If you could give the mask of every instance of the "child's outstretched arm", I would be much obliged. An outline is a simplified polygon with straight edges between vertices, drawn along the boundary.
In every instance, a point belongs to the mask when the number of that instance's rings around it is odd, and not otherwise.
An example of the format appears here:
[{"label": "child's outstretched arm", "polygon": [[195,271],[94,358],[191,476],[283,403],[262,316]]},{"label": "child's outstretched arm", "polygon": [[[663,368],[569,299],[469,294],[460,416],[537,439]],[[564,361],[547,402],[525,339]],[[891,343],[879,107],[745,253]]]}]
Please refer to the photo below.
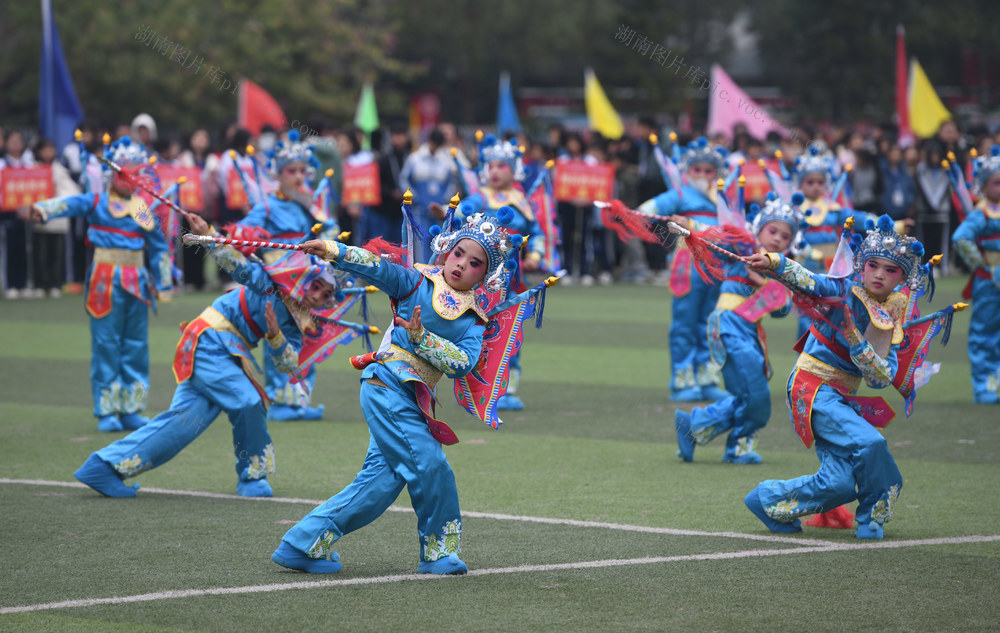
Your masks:
[{"label": "child's outstretched arm", "polygon": [[844,281],[808,271],[805,267],[779,253],[769,252],[765,253],[755,253],[747,258],[750,269],[760,273],[771,271],[787,283],[811,295],[822,297],[839,297],[845,295],[846,287]]},{"label": "child's outstretched arm", "polygon": [[[205,246],[220,268],[228,272],[237,283],[251,288],[263,294],[270,292],[273,288],[273,284],[262,265],[249,260],[241,253],[230,245],[213,244]],[[197,235],[217,235],[214,229],[200,216],[194,213],[185,213],[185,218],[188,222],[191,232]]]},{"label": "child's outstretched arm", "polygon": [[268,344],[266,348],[276,368],[280,371],[287,373],[292,373],[298,368],[299,346],[301,339],[298,331],[295,332],[296,340],[289,340],[280,328],[272,303],[268,302],[265,307],[265,316],[268,328],[264,338]]},{"label": "child's outstretched arm", "polygon": [[391,262],[363,248],[354,247],[330,240],[309,240],[303,244],[303,251],[330,261],[334,267],[351,273],[377,287],[391,297],[396,298],[406,296],[417,286],[422,276],[419,272]]}]

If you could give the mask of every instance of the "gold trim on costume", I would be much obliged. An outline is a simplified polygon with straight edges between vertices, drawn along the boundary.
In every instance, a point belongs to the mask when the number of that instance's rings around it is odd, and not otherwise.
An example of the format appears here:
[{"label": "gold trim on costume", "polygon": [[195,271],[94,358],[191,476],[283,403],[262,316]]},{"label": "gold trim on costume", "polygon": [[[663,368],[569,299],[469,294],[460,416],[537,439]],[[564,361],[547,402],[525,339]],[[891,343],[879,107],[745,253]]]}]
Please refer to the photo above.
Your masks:
[{"label": "gold trim on costume", "polygon": [[424,360],[414,355],[408,351],[393,344],[391,347],[392,356],[380,362],[384,364],[396,361],[407,363],[419,377],[432,391],[444,373],[435,368]]},{"label": "gold trim on costume", "polygon": [[983,260],[985,265],[994,266],[1000,265],[1000,251],[992,250],[983,250],[982,253]]},{"label": "gold trim on costume", "polygon": [[747,299],[747,297],[734,293],[720,293],[718,300],[715,307],[716,310],[726,310],[730,311],[734,310],[743,304]]},{"label": "gold trim on costume", "polygon": [[879,302],[873,297],[861,286],[853,286],[851,290],[856,297],[862,302],[869,316],[872,326],[880,330],[892,330],[891,344],[899,344],[903,338],[903,333],[901,323],[907,304],[906,296],[898,292],[894,292],[883,302]]},{"label": "gold trim on costume", "polygon": [[95,247],[93,261],[117,265],[141,267],[144,266],[144,252],[141,250],[132,250],[112,248]]},{"label": "gold trim on costume", "polygon": [[811,373],[830,385],[842,394],[854,394],[860,386],[862,377],[839,370],[803,352],[798,358],[795,367]]},{"label": "gold trim on costume", "polygon": [[414,267],[425,277],[433,282],[434,286],[432,304],[437,314],[447,320],[454,320],[463,314],[467,310],[472,309],[485,323],[488,319],[476,301],[476,294],[473,290],[465,291],[458,291],[452,288],[443,278],[443,271],[441,267],[415,263]]}]

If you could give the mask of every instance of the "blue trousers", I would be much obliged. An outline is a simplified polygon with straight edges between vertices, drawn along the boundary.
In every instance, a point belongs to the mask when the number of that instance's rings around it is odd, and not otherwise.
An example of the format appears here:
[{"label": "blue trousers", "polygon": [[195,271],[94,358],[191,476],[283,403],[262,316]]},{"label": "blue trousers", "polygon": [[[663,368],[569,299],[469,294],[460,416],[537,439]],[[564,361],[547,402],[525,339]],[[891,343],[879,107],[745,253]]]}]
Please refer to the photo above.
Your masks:
[{"label": "blue trousers", "polygon": [[975,278],[973,282],[972,295],[972,313],[969,326],[968,353],[970,359],[972,380],[974,395],[979,396],[991,393],[1000,395],[1000,290],[991,279]]},{"label": "blue trousers", "polygon": [[669,332],[671,363],[671,390],[675,391],[692,387],[713,385],[717,383],[717,370],[711,361],[707,338],[707,325],[708,317],[715,308],[720,290],[719,284],[708,284],[698,274],[691,265],[691,291],[683,297],[672,297],[672,320]]},{"label": "blue trousers", "polygon": [[149,385],[148,307],[144,302],[115,284],[112,291],[112,307],[110,313],[101,318],[90,317],[92,356],[90,373],[95,416],[100,417],[111,414],[140,412],[146,408]]},{"label": "blue trousers", "polygon": [[418,538],[421,561],[434,561],[460,551],[461,518],[455,478],[441,445],[429,432],[426,421],[411,391],[392,380],[393,387],[383,387],[363,381],[360,394],[362,410],[370,429],[370,442],[362,469],[351,484],[312,511],[284,535],[283,540],[312,558],[326,558],[333,550],[333,543],[342,536],[369,524],[384,513],[406,486],[418,519]]},{"label": "blue trousers", "polygon": [[224,410],[232,423],[237,476],[244,481],[263,479],[274,472],[274,450],[267,428],[265,410],[258,393],[243,371],[237,358],[229,354],[211,330],[201,335],[196,351],[193,376],[178,385],[169,409],[159,414],[148,424],[97,452],[98,456],[113,467],[125,478],[165,464],[200,435],[216,418]]},{"label": "blue trousers", "polygon": [[787,480],[767,480],[758,485],[757,490],[765,512],[778,522],[789,522],[800,516],[827,511],[855,500],[859,501],[855,517],[860,527],[874,521],[882,525],[891,518],[893,508],[902,486],[902,477],[881,433],[856,413],[836,390],[825,384],[819,388],[813,404],[812,423],[816,451],[820,461],[820,468],[815,474]]},{"label": "blue trousers", "polygon": [[727,355],[722,370],[726,389],[731,395],[703,408],[694,408],[691,413],[691,437],[702,446],[721,433],[730,431],[726,444],[726,454],[734,457],[753,450],[757,432],[768,423],[771,411],[770,395],[763,352],[757,339],[743,334],[728,334],[724,332],[720,335]]}]

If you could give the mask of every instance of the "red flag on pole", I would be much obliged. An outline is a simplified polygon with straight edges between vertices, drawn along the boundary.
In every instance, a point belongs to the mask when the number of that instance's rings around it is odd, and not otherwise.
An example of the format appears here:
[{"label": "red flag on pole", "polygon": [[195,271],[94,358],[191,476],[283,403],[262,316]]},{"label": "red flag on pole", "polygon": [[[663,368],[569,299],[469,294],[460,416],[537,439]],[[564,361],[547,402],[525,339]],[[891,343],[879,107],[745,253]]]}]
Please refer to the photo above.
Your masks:
[{"label": "red flag on pole", "polygon": [[899,130],[899,139],[902,144],[913,144],[913,135],[910,127],[908,95],[909,91],[908,70],[904,39],[905,33],[903,26],[899,24],[896,31],[896,73],[895,100]]},{"label": "red flag on pole", "polygon": [[247,79],[243,79],[240,84],[238,111],[238,122],[240,126],[247,129],[255,136],[259,134],[263,125],[270,125],[277,130],[281,130],[287,126],[287,119],[282,109],[275,99],[266,91],[258,85]]}]

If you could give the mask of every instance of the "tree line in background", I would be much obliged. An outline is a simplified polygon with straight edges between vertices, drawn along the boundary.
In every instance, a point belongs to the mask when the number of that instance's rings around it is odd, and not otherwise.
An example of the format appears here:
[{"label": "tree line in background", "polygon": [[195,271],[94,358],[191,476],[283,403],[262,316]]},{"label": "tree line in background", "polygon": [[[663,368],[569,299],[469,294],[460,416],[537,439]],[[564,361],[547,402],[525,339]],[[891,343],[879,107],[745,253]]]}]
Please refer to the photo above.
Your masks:
[{"label": "tree line in background", "polygon": [[[495,119],[498,75],[509,70],[516,87],[582,87],[583,68],[592,66],[615,101],[616,87],[633,89],[621,112],[690,112],[702,117],[708,96],[689,75],[695,67],[707,73],[712,63],[733,59],[733,16],[748,14],[748,36],[755,38],[761,64],[755,76],[737,77],[744,85],[775,86],[794,101],[797,117],[888,120],[893,112],[894,34],[897,23],[906,25],[908,54],[917,56],[937,86],[959,86],[989,109],[1000,103],[997,43],[1000,38],[1000,9],[990,0],[864,2],[844,0],[834,5],[786,0],[687,2],[560,0],[485,3],[472,0],[331,0],[327,2],[246,0],[143,2],[137,1],[53,0],[53,9],[76,90],[88,118],[102,124],[125,121],[146,110],[165,126],[183,130],[236,118],[236,80],[251,78],[279,100],[289,118],[303,120],[320,115],[342,123],[352,119],[363,81],[374,79],[381,117],[405,119],[411,95],[429,91],[441,95],[443,118],[462,123],[488,122]],[[0,27],[0,123],[29,126],[36,125],[42,13],[38,2],[4,2]],[[684,66],[667,66],[614,39],[623,25],[669,50]],[[160,36],[155,45],[144,39],[149,30]]]}]

